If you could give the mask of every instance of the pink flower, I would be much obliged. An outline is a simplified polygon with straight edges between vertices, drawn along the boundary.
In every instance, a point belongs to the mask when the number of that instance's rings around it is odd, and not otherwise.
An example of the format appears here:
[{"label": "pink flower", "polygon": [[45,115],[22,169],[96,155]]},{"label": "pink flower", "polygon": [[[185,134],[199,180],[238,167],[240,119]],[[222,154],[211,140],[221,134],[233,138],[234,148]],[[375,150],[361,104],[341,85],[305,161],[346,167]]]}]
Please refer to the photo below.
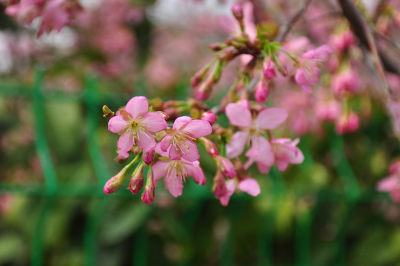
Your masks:
[{"label": "pink flower", "polygon": [[256,162],[259,170],[262,173],[267,173],[274,162],[274,155],[269,141],[264,137],[265,131],[275,128],[281,124],[286,120],[287,116],[286,110],[279,108],[267,108],[260,112],[255,119],[253,119],[249,110],[242,105],[237,103],[232,103],[227,105],[225,110],[231,124],[241,128],[242,129],[233,135],[231,140],[227,145],[226,149],[228,158],[233,158],[239,156],[243,151],[246,145],[250,140],[251,144],[251,148],[247,151],[246,155],[249,159],[245,166],[246,170],[254,162]]},{"label": "pink flower", "polygon": [[299,164],[303,162],[304,158],[303,154],[299,148],[296,147],[299,142],[298,138],[293,141],[285,138],[280,139],[275,139],[271,141],[272,146],[275,156],[275,161],[278,169],[282,172],[286,170],[289,164]]},{"label": "pink flower", "polygon": [[350,133],[356,131],[359,127],[359,119],[355,112],[351,111],[348,113],[346,113],[342,115],[338,118],[338,120],[336,123],[336,132],[339,134]]},{"label": "pink flower", "polygon": [[[153,170],[154,180],[157,185],[157,181],[163,177],[164,177],[164,182],[166,187],[173,196],[176,197],[181,196],[183,188],[183,184],[190,175],[200,186],[206,184],[206,180],[203,172],[198,161],[189,161],[182,159],[171,160],[165,159],[167,160],[160,160],[155,163],[152,168]],[[161,145],[157,145],[156,152],[163,156],[167,156],[169,153],[161,150]]]},{"label": "pink flower", "polygon": [[45,7],[42,14],[42,22],[37,36],[41,36],[44,32],[49,32],[54,29],[59,32],[69,21],[69,15],[67,11],[62,5],[64,4],[64,0],[50,0]]},{"label": "pink flower", "polygon": [[300,59],[300,67],[297,71],[295,75],[295,80],[298,85],[300,85],[304,93],[312,93],[311,86],[316,84],[319,78],[318,67],[317,63],[318,63],[327,59],[327,56],[333,52],[331,48],[327,45],[323,45],[313,50],[308,51],[303,54]]},{"label": "pink flower", "polygon": [[212,128],[209,122],[201,120],[193,120],[187,116],[183,116],[176,119],[173,125],[171,132],[162,139],[160,149],[164,152],[170,151],[168,157],[172,160],[178,160],[182,158],[188,161],[197,161],[200,157],[197,146],[193,141],[194,139],[206,136],[212,133]]},{"label": "pink flower", "polygon": [[390,176],[387,177],[383,179],[378,183],[377,188],[380,191],[385,192],[389,192],[391,197],[393,201],[398,202],[400,202],[400,162],[397,160],[392,163],[391,164],[389,170]]},{"label": "pink flower", "polygon": [[119,157],[122,158],[126,158],[129,156],[129,152],[137,141],[138,146],[143,149],[144,153],[150,151],[157,144],[152,133],[160,131],[166,128],[167,124],[162,115],[156,112],[148,112],[148,102],[146,98],[142,96],[138,96],[132,98],[127,104],[125,108],[117,112],[117,115],[110,119],[108,125],[108,130],[111,132],[121,134],[117,144]]},{"label": "pink flower", "polygon": [[226,206],[229,204],[229,201],[231,197],[236,189],[240,191],[245,192],[250,195],[254,197],[260,194],[260,188],[258,183],[255,179],[251,178],[247,178],[242,180],[238,183],[237,180],[229,180],[227,181],[223,180],[220,183],[219,193],[218,194],[216,189],[216,196],[220,201],[221,205]]},{"label": "pink flower", "polygon": [[330,42],[332,46],[336,48],[339,52],[343,52],[344,51],[350,47],[355,44],[355,40],[353,34],[349,31],[347,31],[340,34],[341,35],[336,35],[332,36]]},{"label": "pink flower", "polygon": [[336,97],[342,97],[345,92],[353,94],[359,92],[361,84],[361,81],[357,73],[351,69],[345,69],[347,70],[341,72],[335,76],[334,77],[332,81],[332,88],[334,93]]}]

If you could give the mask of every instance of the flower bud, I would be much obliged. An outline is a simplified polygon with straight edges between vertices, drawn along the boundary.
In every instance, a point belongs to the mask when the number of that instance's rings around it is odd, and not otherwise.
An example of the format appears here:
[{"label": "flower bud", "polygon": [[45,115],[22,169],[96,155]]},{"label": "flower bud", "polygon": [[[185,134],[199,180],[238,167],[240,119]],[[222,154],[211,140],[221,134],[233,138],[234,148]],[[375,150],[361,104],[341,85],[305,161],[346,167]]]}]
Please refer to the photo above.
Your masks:
[{"label": "flower bud", "polygon": [[148,165],[150,165],[152,162],[154,158],[155,152],[154,148],[152,149],[151,150],[147,152],[143,152],[142,158],[144,162]]},{"label": "flower bud", "polygon": [[108,194],[113,193],[119,189],[122,184],[124,180],[128,170],[131,167],[127,167],[130,165],[126,166],[116,175],[107,181],[103,189],[103,192],[108,195]]},{"label": "flower bud", "polygon": [[210,123],[212,126],[217,120],[217,116],[211,111],[207,111],[202,113],[201,120],[206,121]]},{"label": "flower bud", "polygon": [[266,81],[260,80],[258,83],[254,92],[254,96],[256,100],[258,103],[262,103],[266,102],[269,96],[270,92],[268,84]]},{"label": "flower bud", "polygon": [[215,143],[208,139],[204,137],[202,137],[198,140],[200,140],[204,146],[206,150],[210,155],[214,157],[218,155],[218,150],[215,144]]},{"label": "flower bud", "polygon": [[207,65],[201,69],[196,73],[195,74],[191,79],[191,83],[192,87],[193,88],[197,87],[204,79],[210,68],[212,64],[209,64]]},{"label": "flower bud", "polygon": [[153,201],[155,197],[155,185],[153,179],[152,169],[150,167],[147,174],[145,189],[141,196],[141,198],[144,203],[151,204]]},{"label": "flower bud", "polygon": [[137,166],[132,175],[130,180],[129,189],[133,195],[137,194],[143,186],[144,180],[143,176],[144,168],[144,164],[142,163]]},{"label": "flower bud", "polygon": [[241,21],[243,20],[243,10],[242,5],[238,4],[236,4],[231,7],[231,11],[236,20]]},{"label": "flower bud", "polygon": [[103,113],[103,117],[105,117],[110,118],[114,116],[114,112],[107,106],[105,104],[102,108]]},{"label": "flower bud", "polygon": [[356,131],[359,127],[359,120],[357,115],[352,111],[350,113],[340,116],[338,121],[336,125],[336,132],[339,134],[350,133]]},{"label": "flower bud", "polygon": [[274,62],[273,62],[268,58],[264,64],[263,67],[263,73],[266,80],[270,80],[275,77],[276,72],[275,71],[275,66]]},{"label": "flower bud", "polygon": [[236,172],[233,164],[230,160],[226,158],[221,156],[217,156],[216,158],[217,160],[218,168],[221,170],[224,175],[225,176],[231,179],[235,177],[236,176]]},{"label": "flower bud", "polygon": [[213,188],[216,198],[220,198],[224,196],[227,192],[225,179],[224,179],[222,174],[219,170],[214,178]]},{"label": "flower bud", "polygon": [[214,84],[218,83],[218,82],[220,79],[222,74],[223,64],[221,61],[217,61],[217,62],[213,71],[212,77],[212,81]]},{"label": "flower bud", "polygon": [[210,79],[208,80],[202,84],[202,86],[197,90],[196,97],[199,100],[206,100],[209,96],[212,91],[213,87],[213,84],[212,79]]},{"label": "flower bud", "polygon": [[210,44],[208,47],[212,50],[216,52],[220,51],[226,47],[227,46],[223,43],[212,43],[214,44]]}]

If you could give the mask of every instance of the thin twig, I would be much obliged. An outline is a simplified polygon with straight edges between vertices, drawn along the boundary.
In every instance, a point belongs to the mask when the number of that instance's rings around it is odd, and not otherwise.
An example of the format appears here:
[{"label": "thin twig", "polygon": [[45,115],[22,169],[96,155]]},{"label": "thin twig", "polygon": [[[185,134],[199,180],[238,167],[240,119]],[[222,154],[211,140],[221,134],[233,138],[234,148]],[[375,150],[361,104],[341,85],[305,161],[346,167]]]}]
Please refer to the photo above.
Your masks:
[{"label": "thin twig", "polygon": [[276,41],[278,42],[282,42],[286,37],[292,28],[295,23],[299,20],[302,15],[306,10],[312,1],[313,0],[306,0],[302,6],[290,20],[287,24],[286,23],[282,29],[281,33],[277,36]]}]

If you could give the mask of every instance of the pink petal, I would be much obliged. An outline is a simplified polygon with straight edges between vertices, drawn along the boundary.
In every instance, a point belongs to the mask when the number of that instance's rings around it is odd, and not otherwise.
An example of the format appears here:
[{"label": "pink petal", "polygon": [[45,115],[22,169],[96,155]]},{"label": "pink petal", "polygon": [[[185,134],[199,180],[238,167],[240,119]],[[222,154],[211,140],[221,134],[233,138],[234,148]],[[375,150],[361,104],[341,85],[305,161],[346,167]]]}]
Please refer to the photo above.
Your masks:
[{"label": "pink petal", "polygon": [[198,161],[193,161],[195,162],[186,163],[184,166],[188,174],[188,176],[190,176],[194,179],[197,184],[201,185],[205,185],[206,183],[206,179]]},{"label": "pink petal", "polygon": [[266,130],[275,128],[284,122],[287,118],[288,114],[286,110],[281,108],[267,108],[259,113],[256,120],[256,124],[257,128]]},{"label": "pink petal", "polygon": [[201,120],[193,120],[187,124],[183,129],[183,133],[184,132],[188,134],[193,138],[198,138],[206,136],[211,134],[212,132],[212,128],[209,122]]},{"label": "pink petal", "polygon": [[219,198],[221,205],[226,206],[227,206],[231,197],[234,192],[236,187],[235,180],[230,180],[226,182],[226,194]]},{"label": "pink petal", "polygon": [[153,132],[157,132],[162,130],[166,128],[167,126],[167,124],[165,120],[162,115],[156,112],[149,112],[144,115],[144,119],[142,120],[140,124],[145,127],[148,131]]},{"label": "pink petal", "polygon": [[289,161],[284,158],[280,158],[282,159],[276,159],[276,165],[279,171],[283,172],[284,171],[288,168],[289,164]]},{"label": "pink petal", "polygon": [[177,197],[181,195],[182,193],[183,188],[182,177],[177,175],[176,170],[175,168],[170,171],[167,174],[164,179],[165,185],[167,189],[168,189],[172,196]]},{"label": "pink petal", "polygon": [[380,192],[381,191],[389,192],[393,190],[397,187],[399,183],[399,179],[396,175],[392,175],[392,176],[387,177],[381,180],[378,184],[377,188]]},{"label": "pink petal", "polygon": [[135,96],[137,97],[133,97],[127,104],[125,109],[131,116],[131,117],[135,119],[142,116],[148,112],[148,102],[146,98],[147,97],[141,96]]},{"label": "pink petal", "polygon": [[174,122],[173,127],[174,130],[178,130],[180,129],[191,121],[193,120],[190,117],[186,116],[180,116],[182,117],[178,117]]},{"label": "pink petal", "polygon": [[170,150],[169,148],[168,158],[172,160],[177,160],[181,159],[181,155],[180,153],[174,145],[171,145]]},{"label": "pink petal", "polygon": [[252,196],[256,196],[260,194],[260,188],[258,183],[255,179],[251,178],[247,178],[243,180],[238,184],[238,189],[247,193]]},{"label": "pink petal", "polygon": [[118,151],[119,157],[123,158],[124,159],[130,156],[129,155],[128,153],[132,148],[134,144],[134,137],[131,131],[129,130],[127,130],[120,136],[118,141],[117,144]]},{"label": "pink petal", "polygon": [[198,160],[200,157],[196,143],[190,140],[186,140],[183,145],[180,145],[181,153],[182,151],[182,156],[185,160],[193,162],[194,161]]},{"label": "pink petal", "polygon": [[113,133],[119,133],[126,128],[129,124],[129,122],[125,120],[123,116],[119,115],[118,115],[111,118],[108,123],[108,130]]},{"label": "pink petal", "polygon": [[152,134],[147,131],[143,129],[139,129],[138,131],[137,129],[137,139],[139,147],[143,149],[144,152],[147,152],[154,148],[156,144],[156,142]]},{"label": "pink petal", "polygon": [[246,143],[248,139],[248,133],[240,131],[238,131],[232,136],[231,141],[227,144],[226,149],[227,157],[229,158],[233,158],[239,156],[243,151]]},{"label": "pink petal", "polygon": [[157,144],[156,145],[155,149],[156,153],[157,153],[164,157],[169,157],[169,156],[168,153],[169,155],[168,151],[163,151],[161,148],[161,144],[159,143]]},{"label": "pink petal", "polygon": [[162,161],[160,160],[153,164],[152,168],[154,181],[157,181],[166,175],[169,164],[169,162]]},{"label": "pink petal", "polygon": [[165,136],[162,140],[160,144],[160,146],[161,150],[165,152],[167,151],[169,146],[171,145],[172,136],[173,135],[169,134]]},{"label": "pink petal", "polygon": [[226,106],[225,111],[229,119],[231,124],[240,127],[250,127],[252,122],[251,112],[242,105],[237,103],[231,103]]},{"label": "pink petal", "polygon": [[245,168],[247,168],[255,161],[257,164],[258,168],[261,173],[268,173],[271,166],[273,165],[274,161],[274,155],[270,144],[267,139],[261,136],[257,136],[259,137],[254,137],[252,140],[251,148],[246,154],[247,157],[249,157],[249,161],[245,164]]}]

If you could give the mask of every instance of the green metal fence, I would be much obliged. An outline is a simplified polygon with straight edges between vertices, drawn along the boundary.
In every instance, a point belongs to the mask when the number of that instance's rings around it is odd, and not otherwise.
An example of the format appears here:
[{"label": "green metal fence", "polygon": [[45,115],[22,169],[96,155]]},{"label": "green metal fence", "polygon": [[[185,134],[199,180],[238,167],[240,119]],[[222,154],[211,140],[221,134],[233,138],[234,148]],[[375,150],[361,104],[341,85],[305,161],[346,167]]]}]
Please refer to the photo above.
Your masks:
[{"label": "green metal fence", "polygon": [[[90,197],[93,201],[88,221],[85,225],[84,242],[84,265],[96,265],[97,249],[97,235],[103,211],[111,197],[105,197],[102,191],[102,187],[111,174],[103,157],[97,135],[101,111],[99,107],[114,95],[109,94],[105,95],[99,93],[96,77],[91,76],[87,78],[84,93],[74,94],[52,93],[45,96],[42,85],[45,73],[43,69],[36,69],[33,88],[12,84],[3,84],[0,90],[0,95],[4,97],[25,97],[33,100],[33,107],[36,148],[46,183],[26,186],[0,183],[0,193],[44,197],[39,217],[35,222],[35,229],[31,244],[31,265],[36,266],[44,264],[44,236],[47,220],[51,213],[56,197]],[[44,103],[48,101],[55,101],[65,99],[82,102],[86,106],[87,114],[86,122],[87,132],[87,141],[90,158],[98,181],[96,185],[71,184],[62,186],[58,183],[56,171],[51,158],[45,130],[46,125]],[[343,139],[339,136],[332,136],[331,152],[337,161],[335,165],[337,174],[342,184],[342,188],[311,192],[316,200],[315,206],[301,208],[296,212],[295,231],[295,259],[296,265],[310,265],[312,252],[311,243],[311,232],[313,221],[324,202],[346,202],[346,213],[345,218],[340,225],[338,234],[335,240],[332,258],[335,265],[346,265],[345,257],[346,245],[346,227],[354,209],[359,203],[379,200],[383,197],[372,189],[361,189],[358,184],[344,151]],[[272,208],[264,213],[262,222],[259,229],[259,235],[257,243],[258,265],[272,265],[274,256],[272,239],[276,213],[276,209]],[[240,225],[239,219],[246,197],[238,197],[234,202],[234,207],[228,211],[232,224],[227,238],[220,250],[220,265],[234,265],[233,243],[235,228]],[[136,233],[132,265],[146,265],[146,259],[148,255],[148,238],[146,230],[140,230]],[[279,171],[273,170],[270,175],[273,183],[269,191],[262,192],[272,194],[277,204],[276,208],[280,208],[278,202],[287,194],[287,187]],[[194,222],[200,213],[194,206],[189,210],[186,228],[182,234],[189,238]],[[299,167],[300,171],[308,171],[313,162],[306,142],[302,147],[306,158],[305,162]],[[294,196],[300,207],[302,202],[307,201],[309,194],[303,189],[294,192]],[[211,193],[196,192],[192,193],[186,191],[183,196],[204,199],[212,198]],[[130,194],[126,191],[116,195],[116,197],[126,197]]]}]

